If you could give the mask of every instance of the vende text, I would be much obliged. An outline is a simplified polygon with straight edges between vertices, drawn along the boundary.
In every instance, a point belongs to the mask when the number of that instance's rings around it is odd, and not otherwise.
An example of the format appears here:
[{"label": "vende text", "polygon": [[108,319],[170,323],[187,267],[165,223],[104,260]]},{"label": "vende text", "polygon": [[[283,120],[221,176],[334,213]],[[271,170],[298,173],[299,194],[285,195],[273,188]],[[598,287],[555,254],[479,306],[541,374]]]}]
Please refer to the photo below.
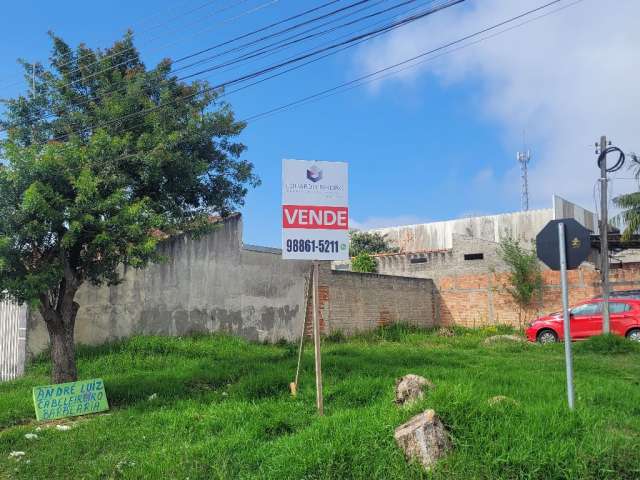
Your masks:
[{"label": "vende text", "polygon": [[318,206],[283,205],[283,228],[320,229],[348,230],[348,207]]}]

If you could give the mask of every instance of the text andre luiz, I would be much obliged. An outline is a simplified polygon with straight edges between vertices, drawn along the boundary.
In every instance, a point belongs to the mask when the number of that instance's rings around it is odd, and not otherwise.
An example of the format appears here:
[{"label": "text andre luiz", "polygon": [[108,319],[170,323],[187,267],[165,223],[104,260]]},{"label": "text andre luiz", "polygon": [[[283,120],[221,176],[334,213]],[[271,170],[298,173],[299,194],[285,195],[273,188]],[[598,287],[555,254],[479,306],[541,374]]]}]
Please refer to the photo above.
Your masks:
[{"label": "text andre luiz", "polygon": [[71,416],[84,415],[108,410],[109,408],[102,378],[55,385],[33,387],[33,396],[37,420],[51,420]]}]

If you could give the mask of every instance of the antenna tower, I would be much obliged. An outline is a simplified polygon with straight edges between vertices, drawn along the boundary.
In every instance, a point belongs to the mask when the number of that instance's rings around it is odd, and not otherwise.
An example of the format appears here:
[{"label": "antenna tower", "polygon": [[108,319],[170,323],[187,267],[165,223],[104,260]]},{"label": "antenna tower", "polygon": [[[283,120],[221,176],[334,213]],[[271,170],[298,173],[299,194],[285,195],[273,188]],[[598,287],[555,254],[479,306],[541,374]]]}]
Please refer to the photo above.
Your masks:
[{"label": "antenna tower", "polygon": [[522,152],[517,152],[517,159],[520,164],[521,168],[521,179],[522,183],[521,198],[521,209],[524,211],[528,211],[529,207],[528,180],[527,166],[530,160],[530,149]]}]

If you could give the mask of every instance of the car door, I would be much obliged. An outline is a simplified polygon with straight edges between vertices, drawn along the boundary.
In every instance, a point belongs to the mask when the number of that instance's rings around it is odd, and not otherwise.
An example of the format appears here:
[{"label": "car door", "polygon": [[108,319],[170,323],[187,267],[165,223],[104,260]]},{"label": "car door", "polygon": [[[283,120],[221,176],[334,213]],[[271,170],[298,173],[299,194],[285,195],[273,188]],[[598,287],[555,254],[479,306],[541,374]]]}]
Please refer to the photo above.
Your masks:
[{"label": "car door", "polygon": [[597,334],[598,324],[600,325],[600,332],[601,330],[601,306],[602,306],[601,302],[592,302],[574,307],[571,311],[571,318],[570,322],[571,328],[571,335],[573,339],[581,339]]},{"label": "car door", "polygon": [[633,324],[634,313],[630,304],[625,302],[609,302],[610,320],[610,328],[611,332],[620,335],[625,335],[629,325]]}]

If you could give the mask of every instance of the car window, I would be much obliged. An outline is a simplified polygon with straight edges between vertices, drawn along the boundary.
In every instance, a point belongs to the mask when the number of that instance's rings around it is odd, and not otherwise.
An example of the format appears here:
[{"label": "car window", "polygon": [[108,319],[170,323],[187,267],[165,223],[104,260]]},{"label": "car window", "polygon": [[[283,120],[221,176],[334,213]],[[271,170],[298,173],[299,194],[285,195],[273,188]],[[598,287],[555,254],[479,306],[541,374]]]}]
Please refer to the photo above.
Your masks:
[{"label": "car window", "polygon": [[631,310],[631,306],[629,304],[623,303],[614,302],[610,302],[609,305],[609,310],[611,314],[621,313],[626,312]]},{"label": "car window", "polygon": [[601,309],[601,302],[595,303],[590,303],[578,306],[572,309],[571,312],[572,315],[577,316],[595,315],[600,313]]}]

